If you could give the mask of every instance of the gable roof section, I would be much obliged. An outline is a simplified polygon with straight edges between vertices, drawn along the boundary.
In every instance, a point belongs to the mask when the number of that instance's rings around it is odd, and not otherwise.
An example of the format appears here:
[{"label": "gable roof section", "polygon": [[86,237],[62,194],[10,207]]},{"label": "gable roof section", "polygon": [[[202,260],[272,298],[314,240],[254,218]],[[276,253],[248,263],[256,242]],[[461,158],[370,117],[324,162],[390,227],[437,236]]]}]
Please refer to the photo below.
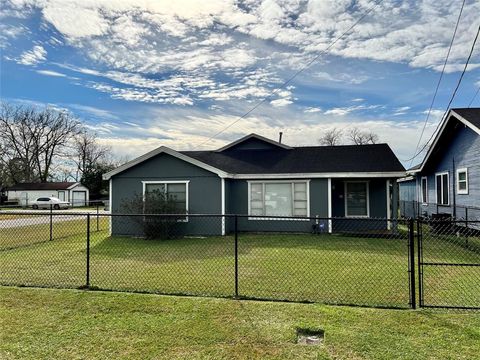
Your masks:
[{"label": "gable roof section", "polygon": [[80,184],[79,182],[51,182],[47,183],[22,183],[16,184],[7,188],[8,191],[16,191],[39,190],[68,190]]},{"label": "gable roof section", "polygon": [[216,174],[221,177],[226,177],[229,175],[222,170],[214,167],[206,163],[197,160],[186,155],[164,146],[162,146],[149,152],[120,166],[113,170],[102,175],[104,180],[109,180],[111,177],[124,171],[153,157],[160,154],[164,153],[197,166],[204,169]]},{"label": "gable roof section", "polygon": [[450,122],[454,119],[462,123],[468,127],[479,135],[480,135],[480,108],[460,108],[456,109],[450,109],[447,115],[443,121],[440,127],[435,136],[434,140],[421,164],[415,166],[409,169],[407,173],[413,174],[422,171],[436,147],[445,129]]},{"label": "gable roof section", "polygon": [[286,149],[292,149],[291,147],[281,143],[264,137],[254,133],[251,134],[243,137],[215,151],[218,152],[222,152],[229,149],[233,149],[239,145],[250,140],[255,139],[270,145],[272,145],[279,148]]},{"label": "gable roof section", "polygon": [[397,172],[400,176],[405,175],[405,169],[387,144],[369,145],[323,146],[295,147],[288,151],[268,150],[232,150],[227,153],[212,151],[184,151],[183,154],[235,175],[232,177],[239,178],[245,176],[259,174],[263,175],[282,174],[294,175],[299,174],[342,174],[362,173],[366,175],[377,173],[388,173]]},{"label": "gable roof section", "polygon": [[231,149],[227,152],[209,151],[183,151],[179,152],[163,146],[139,157],[103,175],[105,180],[161,153],[165,153],[209,171],[216,174],[222,178],[294,178],[333,177],[398,177],[405,176],[405,169],[387,144],[377,144],[373,145],[320,146],[302,147],[292,147],[287,151],[280,149],[256,150],[237,150]]}]

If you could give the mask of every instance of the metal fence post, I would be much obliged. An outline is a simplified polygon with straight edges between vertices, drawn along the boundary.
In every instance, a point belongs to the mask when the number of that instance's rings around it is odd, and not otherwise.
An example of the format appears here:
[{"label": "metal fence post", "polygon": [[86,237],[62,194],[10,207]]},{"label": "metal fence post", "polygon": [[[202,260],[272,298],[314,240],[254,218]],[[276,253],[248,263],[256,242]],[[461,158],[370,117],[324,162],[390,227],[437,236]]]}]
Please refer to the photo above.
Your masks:
[{"label": "metal fence post", "polygon": [[90,285],[90,213],[87,213],[87,227],[86,232],[87,230],[86,237],[86,287],[88,288]]},{"label": "metal fence post", "polygon": [[415,260],[414,237],[414,221],[411,217],[409,220],[409,256],[410,278],[410,301],[412,309],[416,309],[416,296],[415,273]]},{"label": "metal fence post", "polygon": [[97,201],[96,217],[96,230],[98,233],[99,229],[99,204]]},{"label": "metal fence post", "polygon": [[236,214],[234,217],[234,247],[235,267],[234,271],[235,273],[235,297],[238,297],[238,217]]},{"label": "metal fence post", "polygon": [[50,241],[54,240],[53,239],[53,206],[54,205],[50,204],[50,216],[49,214],[50,220],[50,230],[49,228]]},{"label": "metal fence post", "polygon": [[422,268],[423,258],[423,224],[421,220],[417,218],[417,248],[418,282],[419,305],[419,307],[423,307],[423,272]]}]

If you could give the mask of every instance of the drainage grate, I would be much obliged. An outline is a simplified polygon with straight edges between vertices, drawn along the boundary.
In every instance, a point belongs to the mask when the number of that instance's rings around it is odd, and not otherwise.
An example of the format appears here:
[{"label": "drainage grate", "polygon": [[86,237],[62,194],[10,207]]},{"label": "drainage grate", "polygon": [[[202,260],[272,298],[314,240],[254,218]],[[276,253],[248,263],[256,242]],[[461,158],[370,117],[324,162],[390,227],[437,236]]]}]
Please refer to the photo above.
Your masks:
[{"label": "drainage grate", "polygon": [[310,345],[317,345],[317,346],[322,344],[324,340],[324,334],[325,336],[324,330],[320,329],[315,329],[297,328],[296,334],[297,336],[297,344]]}]

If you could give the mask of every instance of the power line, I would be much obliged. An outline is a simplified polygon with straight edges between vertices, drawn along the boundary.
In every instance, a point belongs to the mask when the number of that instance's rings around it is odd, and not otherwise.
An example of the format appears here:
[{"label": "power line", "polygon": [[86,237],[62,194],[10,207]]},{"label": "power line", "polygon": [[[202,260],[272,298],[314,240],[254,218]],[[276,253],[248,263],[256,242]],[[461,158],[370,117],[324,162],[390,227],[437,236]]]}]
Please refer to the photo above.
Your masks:
[{"label": "power line", "polygon": [[377,7],[382,0],[376,0],[374,4],[350,27],[332,42],[323,50],[306,64],[297,71],[281,85],[273,90],[264,98],[255,105],[252,108],[209,138],[195,147],[196,148],[203,145],[213,139],[227,130],[241,120],[245,118],[250,114],[256,109],[268,100],[280,90],[284,88],[292,81],[301,73],[308,68],[317,60],[326,53],[340,40],[356,26]]},{"label": "power line", "polygon": [[[417,154],[416,153],[419,147],[425,131],[436,97],[442,80],[449,57],[454,41],[460,21],[466,0],[463,1],[457,20],[449,47],[442,69],[441,73],[437,82],[433,97],[428,111],[424,122],[420,136],[413,154]],[[415,157],[413,157],[411,161],[410,166],[411,167]]]},{"label": "power line", "polygon": [[432,139],[436,133],[440,125],[443,121],[448,112],[453,101],[459,88],[471,58],[478,38],[480,31],[480,26],[479,26],[475,37],[468,57],[460,77],[457,82],[457,84],[451,97],[449,101],[445,111],[442,117],[435,130],[420,151],[416,153],[413,157],[403,161],[410,161],[414,159],[425,150]]},{"label": "power line", "polygon": [[478,94],[480,91],[480,85],[479,87],[475,93],[473,97],[469,103],[467,107],[470,108],[470,107],[476,98]]}]

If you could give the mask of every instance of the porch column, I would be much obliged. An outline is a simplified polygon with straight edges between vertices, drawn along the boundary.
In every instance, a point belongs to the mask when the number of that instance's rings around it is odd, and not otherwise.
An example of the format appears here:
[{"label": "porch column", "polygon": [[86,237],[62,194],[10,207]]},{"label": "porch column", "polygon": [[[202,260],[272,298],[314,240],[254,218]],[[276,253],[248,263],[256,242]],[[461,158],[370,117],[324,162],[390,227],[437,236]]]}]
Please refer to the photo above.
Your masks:
[{"label": "porch column", "polygon": [[387,229],[390,230],[391,230],[391,214],[392,216],[391,207],[391,203],[390,184],[390,179],[387,179],[386,182],[386,205],[387,225]]},{"label": "porch column", "polygon": [[329,177],[327,182],[328,192],[328,196],[327,194],[328,202],[327,200],[328,206],[328,210],[327,214],[328,220],[328,232],[331,233],[332,233],[332,219],[331,221],[332,215],[332,179],[330,178]]},{"label": "porch column", "polygon": [[[225,178],[221,178],[221,214],[224,215],[225,215],[225,203],[226,199],[225,194]],[[226,233],[225,224],[225,216],[222,216],[221,221],[221,233],[223,237]]]}]

